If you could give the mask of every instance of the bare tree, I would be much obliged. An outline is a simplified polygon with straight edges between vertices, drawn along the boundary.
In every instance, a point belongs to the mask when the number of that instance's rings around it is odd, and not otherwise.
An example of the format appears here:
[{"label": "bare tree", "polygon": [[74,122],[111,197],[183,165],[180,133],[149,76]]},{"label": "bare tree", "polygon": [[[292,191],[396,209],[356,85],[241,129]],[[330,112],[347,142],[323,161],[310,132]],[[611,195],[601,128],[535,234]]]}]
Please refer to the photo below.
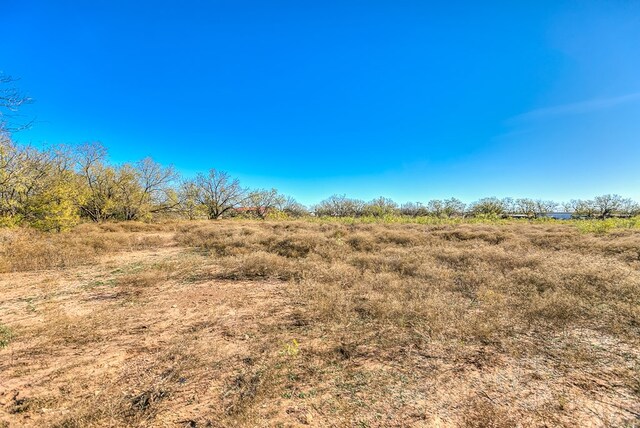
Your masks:
[{"label": "bare tree", "polygon": [[13,84],[17,79],[11,77],[0,73],[0,138],[7,137],[12,132],[25,128],[29,124],[17,125],[15,118],[20,107],[33,101],[30,97],[23,95]]},{"label": "bare tree", "polygon": [[0,135],[0,215],[15,215],[16,206],[13,202],[18,183],[20,178],[22,165],[22,153],[11,140]]},{"label": "bare tree", "polygon": [[502,200],[495,197],[489,197],[478,200],[471,205],[471,213],[475,215],[486,215],[499,216],[505,214],[505,205]]},{"label": "bare tree", "polygon": [[398,213],[398,204],[389,198],[386,198],[381,196],[371,201],[365,205],[364,210],[364,214],[376,217],[381,217],[387,215],[392,215]]},{"label": "bare tree", "polygon": [[198,196],[199,194],[197,184],[192,180],[182,181],[179,187],[177,195],[178,197],[178,209],[181,214],[191,220],[198,218],[201,212],[203,207],[198,201]]},{"label": "bare tree", "polygon": [[534,202],[535,217],[540,217],[552,212],[553,212],[557,209],[559,205],[557,202],[549,200],[541,200],[539,199]]},{"label": "bare tree", "polygon": [[135,164],[136,177],[140,188],[140,195],[138,201],[138,207],[148,206],[150,212],[155,213],[171,210],[176,207],[178,203],[174,195],[172,184],[178,179],[179,175],[172,166],[164,167],[149,157],[143,159]]},{"label": "bare tree", "polygon": [[575,217],[585,217],[592,218],[595,214],[595,210],[593,201],[577,199],[573,199],[568,202],[563,204],[563,207],[566,211],[571,213]]},{"label": "bare tree", "polygon": [[427,208],[428,214],[438,217],[445,217],[464,216],[466,205],[461,201],[455,198],[449,198],[451,199],[441,200],[436,199],[434,200],[430,200],[427,204]]},{"label": "bare tree", "polygon": [[195,182],[197,189],[198,202],[204,206],[209,219],[218,219],[230,211],[240,206],[244,201],[246,197],[246,190],[241,187],[238,179],[233,179],[228,173],[211,169],[206,175],[201,173],[197,175]]},{"label": "bare tree", "polygon": [[635,216],[640,214],[640,205],[636,202],[633,200],[629,198],[625,198],[622,202],[622,207],[621,205],[620,211],[624,214],[628,216]]},{"label": "bare tree", "polygon": [[365,204],[362,200],[347,198],[346,195],[334,195],[318,203],[314,208],[316,215],[321,216],[348,217],[354,217],[361,216],[363,213]]},{"label": "bare tree", "polygon": [[443,214],[448,217],[459,216],[464,216],[466,206],[463,202],[456,198],[451,198],[443,201]]},{"label": "bare tree", "polygon": [[505,197],[501,199],[501,203],[505,214],[510,214],[515,212],[516,211],[514,198],[510,197]]},{"label": "bare tree", "polygon": [[31,150],[18,148],[9,135],[21,127],[12,123],[13,118],[21,106],[31,102],[31,98],[22,95],[13,85],[16,79],[0,73],[0,215],[15,215],[18,205],[16,198],[24,187],[22,182],[25,178],[28,157],[32,158],[35,153]]},{"label": "bare tree", "polygon": [[527,198],[520,198],[515,200],[514,205],[515,209],[514,213],[530,217],[534,217],[536,213],[536,205],[534,200]]},{"label": "bare tree", "polygon": [[440,217],[442,216],[444,208],[444,204],[442,200],[437,199],[433,199],[433,200],[428,201],[426,206],[429,214],[433,216]]},{"label": "bare tree", "polygon": [[254,190],[250,192],[247,197],[246,200],[247,207],[251,209],[253,213],[262,219],[265,219],[269,213],[280,205],[283,204],[286,199],[283,195],[279,194],[276,189],[273,188],[269,190],[263,189]]},{"label": "bare tree", "polygon": [[621,196],[614,194],[606,194],[608,195],[596,196],[593,201],[593,205],[597,215],[599,218],[604,219],[610,217],[621,209],[623,205],[623,199]]},{"label": "bare tree", "polygon": [[400,207],[400,214],[414,217],[421,216],[428,214],[427,210],[421,202],[409,202],[403,203]]},{"label": "bare tree", "polygon": [[116,178],[116,171],[111,167],[106,164],[107,152],[106,148],[99,143],[96,142],[92,143],[85,143],[77,149],[76,160],[78,174],[82,177],[85,186],[87,191],[87,196],[84,202],[80,206],[82,213],[87,216],[93,221],[98,222],[105,220],[113,215],[113,211],[115,207],[115,199],[118,192]]},{"label": "bare tree", "polygon": [[298,202],[292,197],[284,197],[284,199],[280,200],[278,205],[276,208],[281,211],[290,216],[295,217],[302,217],[308,214],[307,208],[302,204]]}]

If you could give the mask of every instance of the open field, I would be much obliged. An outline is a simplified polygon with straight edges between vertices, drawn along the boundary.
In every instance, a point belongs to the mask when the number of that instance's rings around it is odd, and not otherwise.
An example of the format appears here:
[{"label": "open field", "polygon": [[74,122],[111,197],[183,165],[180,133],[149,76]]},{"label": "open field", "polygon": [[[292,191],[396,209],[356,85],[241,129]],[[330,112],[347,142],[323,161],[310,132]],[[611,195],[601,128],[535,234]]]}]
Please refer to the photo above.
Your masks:
[{"label": "open field", "polygon": [[592,228],[585,223],[503,221],[499,224],[377,224],[334,222],[228,221],[81,225],[69,233],[49,234],[22,229],[0,231],[0,427],[43,426],[70,427],[115,426],[219,427],[234,426],[462,426],[472,427],[551,426],[640,426],[640,228]]}]

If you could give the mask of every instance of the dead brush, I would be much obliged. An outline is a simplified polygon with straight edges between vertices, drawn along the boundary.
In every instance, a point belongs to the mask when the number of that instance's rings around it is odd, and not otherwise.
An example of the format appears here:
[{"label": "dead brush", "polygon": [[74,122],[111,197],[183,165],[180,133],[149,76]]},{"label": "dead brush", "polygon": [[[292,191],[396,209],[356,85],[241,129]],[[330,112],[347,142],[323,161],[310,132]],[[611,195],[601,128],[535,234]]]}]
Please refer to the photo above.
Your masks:
[{"label": "dead brush", "polygon": [[474,240],[483,241],[489,244],[497,245],[509,238],[503,229],[495,228],[482,225],[459,225],[455,227],[450,227],[434,232],[440,239],[451,241],[467,241]]},{"label": "dead brush", "polygon": [[24,228],[5,231],[0,235],[0,272],[16,272],[69,267],[88,264],[94,262],[98,256],[119,251],[137,250],[162,246],[167,242],[167,238],[157,235],[142,235],[121,232],[113,233],[108,233],[81,225],[80,230],[60,233],[46,233]]},{"label": "dead brush", "polygon": [[218,278],[235,279],[247,279],[251,280],[264,279],[276,279],[283,280],[300,279],[304,276],[304,272],[299,269],[299,265],[294,261],[278,255],[261,251],[257,251],[246,255],[224,258],[220,262],[223,271],[218,274]]},{"label": "dead brush", "polygon": [[468,428],[514,428],[519,426],[517,420],[513,417],[502,407],[494,403],[490,398],[478,397],[467,401],[461,419],[461,426]]},{"label": "dead brush", "polygon": [[264,380],[262,371],[258,370],[251,370],[253,371],[243,372],[238,374],[227,383],[225,390],[221,397],[224,403],[224,411],[229,415],[234,415],[239,414],[248,408],[257,397]]},{"label": "dead brush", "polygon": [[43,316],[46,323],[31,330],[25,331],[23,335],[34,335],[47,340],[39,351],[43,352],[47,349],[57,348],[61,345],[65,347],[72,346],[82,346],[103,341],[108,335],[107,331],[110,325],[110,319],[105,314],[99,313],[87,315],[76,315],[70,314],[58,309],[44,311]]},{"label": "dead brush", "polygon": [[291,237],[281,238],[271,237],[262,241],[261,243],[266,249],[268,251],[284,257],[296,259],[306,257],[320,245],[324,241],[323,237],[311,234],[309,235],[295,235]]},{"label": "dead brush", "polygon": [[424,240],[419,233],[411,232],[400,229],[390,230],[383,229],[376,231],[375,236],[378,243],[396,246],[409,247],[416,246]]},{"label": "dead brush", "polygon": [[171,223],[147,223],[136,221],[129,221],[125,222],[102,223],[97,226],[102,230],[108,232],[126,232],[130,233],[145,232],[157,232],[163,230],[171,229]]},{"label": "dead brush", "polygon": [[367,271],[379,273],[386,272],[394,272],[401,276],[416,276],[420,270],[421,262],[420,258],[417,254],[409,253],[387,248],[375,254],[356,254],[350,258],[349,263],[358,268],[363,272]]},{"label": "dead brush", "polygon": [[205,226],[188,230],[175,236],[178,243],[207,251],[219,256],[236,256],[249,253],[260,248],[259,240],[265,235],[257,229],[233,225],[227,228]]},{"label": "dead brush", "polygon": [[551,290],[532,297],[524,317],[531,323],[542,323],[547,324],[553,328],[563,328],[571,322],[577,321],[583,312],[581,309],[583,302],[577,297],[568,293],[558,290],[551,291]]},{"label": "dead brush", "polygon": [[369,235],[365,233],[360,232],[356,232],[347,238],[346,242],[350,245],[353,250],[357,252],[372,252],[380,248],[380,245]]},{"label": "dead brush", "polygon": [[95,252],[93,247],[72,235],[57,235],[47,234],[25,229],[17,229],[4,234],[0,247],[0,269],[5,272],[14,272],[45,269],[55,267],[63,267],[75,264],[89,263],[95,259]]},{"label": "dead brush", "polygon": [[115,280],[115,285],[120,288],[127,289],[134,289],[151,287],[160,285],[169,278],[169,272],[165,270],[149,268],[151,269],[146,269],[141,272],[135,272],[117,276]]}]

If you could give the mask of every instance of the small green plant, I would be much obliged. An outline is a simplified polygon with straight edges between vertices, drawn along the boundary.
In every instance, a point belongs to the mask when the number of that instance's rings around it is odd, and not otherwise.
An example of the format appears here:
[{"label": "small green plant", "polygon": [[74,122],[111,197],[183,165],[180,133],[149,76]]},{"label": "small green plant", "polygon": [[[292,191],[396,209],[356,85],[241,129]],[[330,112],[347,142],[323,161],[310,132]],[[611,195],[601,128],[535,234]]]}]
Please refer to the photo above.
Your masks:
[{"label": "small green plant", "polygon": [[607,220],[584,220],[576,222],[577,229],[582,233],[605,234],[615,227],[615,223]]},{"label": "small green plant", "polygon": [[12,330],[8,327],[4,325],[0,324],[0,349],[4,348],[5,347],[10,343],[14,336]]},{"label": "small green plant", "polygon": [[300,350],[298,340],[294,339],[290,342],[286,343],[282,352],[284,355],[291,356],[296,356],[299,354]]}]

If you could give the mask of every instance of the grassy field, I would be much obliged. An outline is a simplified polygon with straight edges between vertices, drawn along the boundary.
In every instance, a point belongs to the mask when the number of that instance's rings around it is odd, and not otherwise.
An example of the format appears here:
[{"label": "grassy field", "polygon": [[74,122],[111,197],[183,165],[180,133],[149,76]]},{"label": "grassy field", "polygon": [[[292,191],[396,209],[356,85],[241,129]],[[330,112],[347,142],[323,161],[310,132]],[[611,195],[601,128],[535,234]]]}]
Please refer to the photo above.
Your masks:
[{"label": "grassy field", "polygon": [[0,230],[0,427],[44,426],[67,427],[115,426],[208,427],[249,426],[413,426],[512,427],[640,426],[640,231],[636,221],[586,222],[387,222],[319,221],[237,221],[82,225],[68,233],[46,234],[24,229]]}]

